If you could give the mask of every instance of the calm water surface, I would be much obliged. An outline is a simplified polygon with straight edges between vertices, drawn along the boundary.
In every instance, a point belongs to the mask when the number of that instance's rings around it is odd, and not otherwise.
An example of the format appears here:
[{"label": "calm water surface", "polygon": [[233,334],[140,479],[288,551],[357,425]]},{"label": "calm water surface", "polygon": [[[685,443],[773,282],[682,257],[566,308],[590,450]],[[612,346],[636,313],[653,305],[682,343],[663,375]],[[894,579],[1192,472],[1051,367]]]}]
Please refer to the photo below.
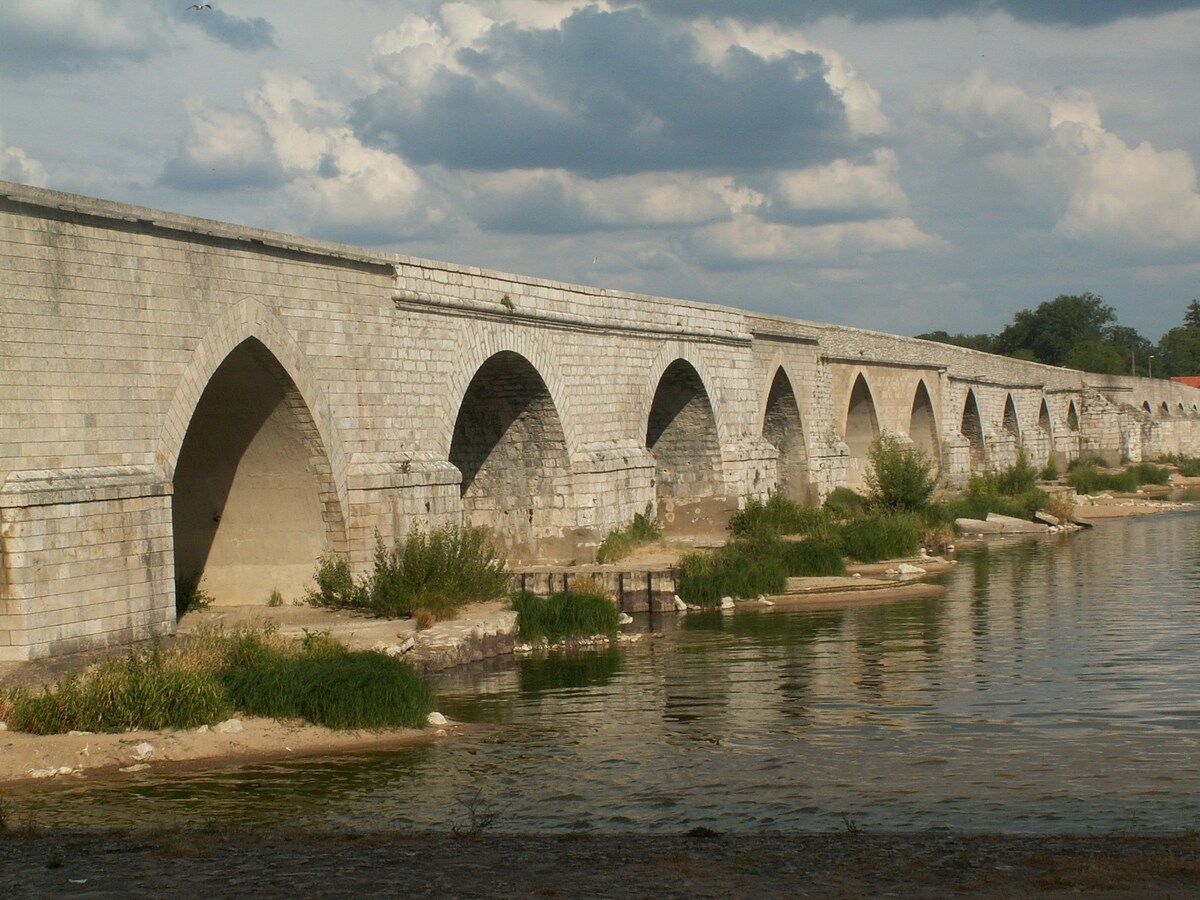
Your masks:
[{"label": "calm water surface", "polygon": [[225,824],[342,828],[448,828],[488,814],[502,831],[676,831],[702,825],[723,831],[949,828],[1014,831],[1165,830],[1200,826],[1200,519],[1193,513],[1111,523],[1086,533],[964,552],[940,598],[831,611],[707,613],[653,620],[664,635],[621,650],[534,660],[506,659],[449,673],[436,681],[444,713],[481,726],[458,740],[396,753],[182,774],[128,776],[119,781],[42,787],[14,799],[48,825]]}]

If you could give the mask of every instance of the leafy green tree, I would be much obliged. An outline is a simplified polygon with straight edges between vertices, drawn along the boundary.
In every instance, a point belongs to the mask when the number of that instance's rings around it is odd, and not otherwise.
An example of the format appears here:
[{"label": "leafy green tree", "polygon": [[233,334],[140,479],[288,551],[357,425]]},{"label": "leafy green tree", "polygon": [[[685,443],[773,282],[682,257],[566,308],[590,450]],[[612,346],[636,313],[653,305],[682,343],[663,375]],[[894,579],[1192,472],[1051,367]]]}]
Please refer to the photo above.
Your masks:
[{"label": "leafy green tree", "polygon": [[[1107,344],[1122,357],[1122,363],[1112,374],[1141,374],[1147,371],[1150,356],[1155,350],[1154,345],[1134,329],[1126,326],[1112,325],[1105,329],[1104,339]],[[1102,371],[1097,368],[1087,371]]]},{"label": "leafy green tree", "polygon": [[952,335],[942,329],[932,332],[916,335],[917,338],[987,352],[994,352],[994,336],[986,334],[969,335],[960,333]]},{"label": "leafy green tree", "polygon": [[1185,327],[1200,330],[1200,301],[1193,299],[1185,312],[1184,321]]},{"label": "leafy green tree", "polygon": [[1098,296],[1087,292],[1080,295],[1060,295],[1055,300],[1042,303],[1034,310],[1020,310],[1014,317],[1014,321],[997,336],[995,343],[996,351],[1010,355],[1022,349],[1029,349],[1038,361],[1053,365],[1066,365],[1074,345],[1089,341],[1103,341],[1106,326],[1116,321],[1114,311]]},{"label": "leafy green tree", "polygon": [[1070,350],[1065,363],[1066,367],[1088,372],[1107,374],[1128,374],[1127,360],[1108,343],[1100,339],[1090,339],[1075,344]]},{"label": "leafy green tree", "polygon": [[1200,327],[1183,326],[1170,329],[1160,339],[1156,353],[1154,370],[1162,377],[1167,377],[1200,374]]}]

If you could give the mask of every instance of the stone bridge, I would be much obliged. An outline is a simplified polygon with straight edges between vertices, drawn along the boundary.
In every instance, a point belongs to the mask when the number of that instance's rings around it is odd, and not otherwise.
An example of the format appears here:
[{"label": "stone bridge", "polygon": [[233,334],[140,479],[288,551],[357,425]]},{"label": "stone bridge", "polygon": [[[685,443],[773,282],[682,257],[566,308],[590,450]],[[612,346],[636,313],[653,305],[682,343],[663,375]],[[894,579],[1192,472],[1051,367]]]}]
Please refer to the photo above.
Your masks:
[{"label": "stone bridge", "polygon": [[365,568],[379,536],[387,542],[418,526],[465,522],[490,527],[513,561],[590,560],[604,535],[651,506],[670,535],[722,530],[729,510],[774,490],[814,504],[839,485],[861,486],[867,448],[880,431],[894,432],[932,455],[949,483],[1014,462],[1021,447],[1035,463],[1090,453],[1141,461],[1167,452],[1200,453],[1200,391],[1158,380],[1095,376],[918,340],[690,302],[553,282],[353,248],[0,182],[0,659],[35,658],[174,630],[176,577],[204,572],[204,587],[222,603],[265,603],[276,590],[288,601],[303,593],[321,553],[334,549]]}]

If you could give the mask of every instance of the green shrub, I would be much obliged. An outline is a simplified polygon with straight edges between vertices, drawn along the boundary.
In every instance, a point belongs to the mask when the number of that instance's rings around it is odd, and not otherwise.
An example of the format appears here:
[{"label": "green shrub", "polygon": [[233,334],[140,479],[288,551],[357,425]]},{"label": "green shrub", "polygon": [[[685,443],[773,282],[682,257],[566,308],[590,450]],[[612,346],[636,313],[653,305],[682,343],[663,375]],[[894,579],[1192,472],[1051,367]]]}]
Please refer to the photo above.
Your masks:
[{"label": "green shrub", "polygon": [[1061,477],[1056,459],[1052,453],[1048,458],[1046,464],[1040,474],[1040,478],[1045,481],[1054,481]]},{"label": "green shrub", "polygon": [[191,573],[177,577],[175,582],[177,619],[190,611],[208,608],[212,603],[214,599],[206,590],[201,587],[202,571],[196,571]]},{"label": "green shrub", "polygon": [[632,521],[626,526],[607,535],[597,551],[597,563],[613,562],[626,556],[637,546],[658,541],[662,536],[661,528],[654,518],[652,505],[648,503],[645,512],[635,514]]},{"label": "green shrub", "polygon": [[127,657],[109,660],[99,664],[84,675],[72,674],[38,694],[17,688],[10,693],[12,709],[8,724],[16,730],[39,734],[65,733],[72,730],[106,732],[134,729],[188,728],[219,721],[231,712],[232,708],[214,672],[192,671],[172,665],[156,646],[152,650],[131,652]]},{"label": "green shrub", "polygon": [[319,560],[314,578],[317,586],[315,590],[310,589],[305,595],[306,602],[313,606],[336,609],[351,608],[366,609],[369,592],[364,581],[356,581],[351,572],[348,560],[344,557],[331,551],[323,555]]},{"label": "green shrub", "polygon": [[838,546],[845,556],[863,562],[871,562],[914,555],[920,550],[920,538],[925,526],[922,517],[909,513],[893,513],[858,517],[849,521],[841,529]]},{"label": "green shrub", "polygon": [[702,606],[716,605],[724,596],[746,598],[781,592],[786,587],[787,571],[781,559],[749,552],[745,544],[738,542],[727,546],[714,553],[690,553],[681,558],[676,570],[676,592],[686,602]]},{"label": "green shrub", "polygon": [[1002,496],[1015,497],[1028,493],[1036,488],[1039,473],[1030,464],[1022,447],[1014,464],[995,474],[995,480],[998,493]]},{"label": "green shrub", "polygon": [[420,609],[439,618],[450,617],[464,603],[501,596],[507,592],[507,576],[503,560],[492,544],[485,529],[448,526],[427,532],[415,531],[389,549],[377,535],[373,572],[357,580],[351,575],[348,562],[334,553],[321,558],[314,577],[318,588],[307,593],[306,600],[315,606],[364,609],[378,616],[410,616]]},{"label": "green shrub", "polygon": [[1137,491],[1138,483],[1136,474],[1128,470],[1120,472],[1101,472],[1092,465],[1081,465],[1075,467],[1068,475],[1067,481],[1078,494],[1094,494],[1106,491],[1124,492],[1128,493]]},{"label": "green shrub", "polygon": [[838,548],[817,540],[789,541],[776,540],[762,545],[756,544],[752,545],[752,552],[757,552],[776,561],[782,566],[787,577],[838,576],[845,574],[846,568],[842,553]]},{"label": "green shrub", "polygon": [[316,639],[298,654],[283,654],[251,636],[242,640],[230,653],[229,664],[221,673],[221,681],[234,705],[245,713],[282,719],[300,718],[312,723],[338,729],[408,727],[423,728],[427,714],[435,708],[433,691],[410,664],[376,651],[353,652],[327,639]]},{"label": "green shrub", "polygon": [[869,492],[868,499],[871,506],[887,511],[913,511],[924,507],[932,496],[937,484],[937,476],[934,463],[923,451],[904,444],[891,432],[883,432],[872,443],[868,451],[870,467],[865,480]]},{"label": "green shrub", "polygon": [[527,592],[519,592],[513,596],[513,606],[518,614],[518,628],[522,640],[531,642],[541,640],[552,643],[572,638],[618,633],[620,613],[612,599],[598,592],[586,591],[568,591],[553,594],[548,597],[540,597]]},{"label": "green shrub", "polygon": [[1170,471],[1165,467],[1143,462],[1132,467],[1131,471],[1139,485],[1165,485],[1170,483]]},{"label": "green shrub", "polygon": [[756,498],[749,499],[744,509],[740,510],[731,517],[730,527],[734,535],[740,537],[755,537],[794,534],[807,534],[821,527],[828,520],[828,515],[824,510],[803,505],[775,492],[764,502]]},{"label": "green shrub", "polygon": [[866,498],[850,489],[845,487],[837,487],[827,497],[824,503],[824,509],[836,516],[844,518],[860,514],[865,511],[867,504]]},{"label": "green shrub", "polygon": [[1068,473],[1071,473],[1081,468],[1102,468],[1107,466],[1106,460],[1100,456],[1092,455],[1082,455],[1072,460],[1068,463]]},{"label": "green shrub", "polygon": [[1193,458],[1178,454],[1168,454],[1161,457],[1160,461],[1178,467],[1180,474],[1186,477],[1200,477],[1200,458]]}]

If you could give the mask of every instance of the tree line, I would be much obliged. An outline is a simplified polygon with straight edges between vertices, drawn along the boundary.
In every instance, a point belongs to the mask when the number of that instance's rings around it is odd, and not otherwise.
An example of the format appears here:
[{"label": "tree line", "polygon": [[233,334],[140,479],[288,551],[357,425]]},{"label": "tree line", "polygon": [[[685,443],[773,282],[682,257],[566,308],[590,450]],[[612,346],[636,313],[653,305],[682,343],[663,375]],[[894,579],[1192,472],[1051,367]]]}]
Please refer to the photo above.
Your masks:
[{"label": "tree line", "polygon": [[1134,329],[1119,324],[1114,310],[1097,295],[1086,292],[1079,295],[1061,295],[1032,309],[1021,310],[999,334],[950,334],[943,330],[916,335],[920,338],[1051,365],[1066,367],[1093,373],[1151,375],[1159,377],[1200,374],[1200,302],[1193,299],[1184,312],[1183,325],[1171,328],[1154,345]]}]

